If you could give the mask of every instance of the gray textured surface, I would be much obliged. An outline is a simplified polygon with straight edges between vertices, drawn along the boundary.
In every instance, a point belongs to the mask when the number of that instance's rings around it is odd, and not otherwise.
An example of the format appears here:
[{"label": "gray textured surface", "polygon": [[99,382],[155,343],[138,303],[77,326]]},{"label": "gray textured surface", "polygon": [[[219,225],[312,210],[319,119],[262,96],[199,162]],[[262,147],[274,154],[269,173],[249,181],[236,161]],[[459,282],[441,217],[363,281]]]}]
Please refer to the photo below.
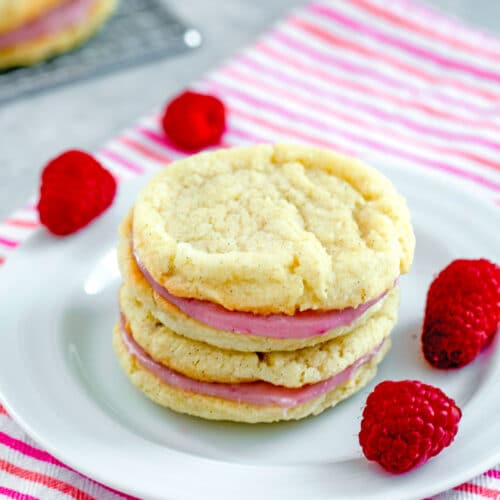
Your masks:
[{"label": "gray textured surface", "polygon": [[57,89],[51,92],[25,98],[0,107],[0,220],[22,204],[37,188],[39,171],[46,160],[67,148],[81,148],[93,151],[139,117],[166,101],[167,97],[185,86],[241,47],[249,43],[276,19],[280,18],[291,6],[301,4],[302,0],[271,0],[264,3],[251,0],[218,0],[216,9],[214,3],[204,0],[172,0],[168,3],[190,24],[197,26],[203,32],[204,40],[202,47],[182,56],[137,67],[92,80]]},{"label": "gray textured surface", "polygon": [[[104,28],[94,37],[77,50],[55,57],[47,63],[0,73],[0,104],[30,94],[38,94],[43,91],[52,90],[61,85],[69,85],[84,79],[88,79],[127,68],[139,63],[152,62],[168,56],[179,55],[188,51],[190,47],[199,46],[200,33],[192,29],[187,29],[183,22],[164,4],[164,0],[127,0],[119,3],[118,8]],[[6,0],[14,3],[20,0]],[[42,0],[29,0],[37,2]]]},{"label": "gray textured surface", "polygon": [[[215,3],[204,0],[171,0],[170,3],[187,22],[200,28],[204,35],[204,44],[201,48],[187,55],[132,69],[6,104],[0,107],[0,219],[19,206],[37,189],[38,174],[45,161],[64,149],[76,147],[91,150],[96,149],[120,130],[131,124],[135,119],[164,102],[166,98],[248,43],[294,6],[302,4],[304,0],[219,0]],[[451,13],[494,31],[500,32],[500,2],[489,0],[434,0],[432,3]]]}]

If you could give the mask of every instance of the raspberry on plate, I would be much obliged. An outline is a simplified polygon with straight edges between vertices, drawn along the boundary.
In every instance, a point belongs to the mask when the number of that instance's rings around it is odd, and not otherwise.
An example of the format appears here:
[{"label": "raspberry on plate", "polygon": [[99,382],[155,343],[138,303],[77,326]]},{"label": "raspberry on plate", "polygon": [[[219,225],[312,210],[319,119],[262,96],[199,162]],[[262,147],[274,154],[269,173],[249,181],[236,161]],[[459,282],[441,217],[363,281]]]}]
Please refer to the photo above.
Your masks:
[{"label": "raspberry on plate", "polygon": [[438,388],[416,381],[405,380],[401,381],[386,381],[379,383],[368,397],[363,413],[359,441],[365,457],[369,460],[378,462],[383,468],[392,473],[402,473],[422,464],[448,446],[453,440],[457,432],[461,414],[460,408]]},{"label": "raspberry on plate", "polygon": [[486,259],[470,260],[460,259],[452,262],[435,278],[428,291],[422,335],[422,348],[425,359],[432,365],[438,368],[455,368],[464,366],[473,360],[494,335],[498,328],[500,320],[500,267]]},{"label": "raspberry on plate", "polygon": [[113,176],[92,156],[82,151],[74,150],[69,150],[49,162],[45,167],[41,175],[40,198],[38,204],[40,222],[47,227],[50,232],[57,235],[65,235],[75,232],[87,224],[103,212],[113,201],[116,191],[116,182]]}]

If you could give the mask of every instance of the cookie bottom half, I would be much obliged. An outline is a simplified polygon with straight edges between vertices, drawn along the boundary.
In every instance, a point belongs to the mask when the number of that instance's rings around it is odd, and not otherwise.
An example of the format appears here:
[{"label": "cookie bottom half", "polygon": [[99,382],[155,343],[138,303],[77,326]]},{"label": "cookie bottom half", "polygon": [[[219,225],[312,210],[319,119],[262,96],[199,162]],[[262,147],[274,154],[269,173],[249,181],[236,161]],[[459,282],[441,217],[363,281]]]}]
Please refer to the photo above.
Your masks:
[{"label": "cookie bottom half", "polygon": [[132,295],[126,287],[122,286],[119,293],[122,326],[145,353],[156,362],[192,379],[227,384],[261,381],[280,386],[295,388],[320,382],[338,374],[365,356],[370,356],[390,334],[396,322],[398,302],[398,296],[391,297],[378,312],[374,314],[363,324],[353,329],[347,334],[313,346],[291,351],[255,352],[221,349],[200,341],[196,341],[178,334],[166,327],[153,316],[151,312]]},{"label": "cookie bottom half", "polygon": [[376,355],[356,369],[348,380],[338,385],[318,397],[301,404],[288,408],[277,406],[263,406],[239,402],[201,394],[177,388],[167,384],[146,368],[131,354],[123,342],[120,325],[116,324],[113,333],[113,345],[121,367],[134,385],[153,401],[174,411],[212,420],[222,420],[251,423],[262,423],[301,419],[311,415],[316,415],[333,406],[352,395],[363,387],[375,376],[377,367],[390,348],[390,339],[386,340]]}]

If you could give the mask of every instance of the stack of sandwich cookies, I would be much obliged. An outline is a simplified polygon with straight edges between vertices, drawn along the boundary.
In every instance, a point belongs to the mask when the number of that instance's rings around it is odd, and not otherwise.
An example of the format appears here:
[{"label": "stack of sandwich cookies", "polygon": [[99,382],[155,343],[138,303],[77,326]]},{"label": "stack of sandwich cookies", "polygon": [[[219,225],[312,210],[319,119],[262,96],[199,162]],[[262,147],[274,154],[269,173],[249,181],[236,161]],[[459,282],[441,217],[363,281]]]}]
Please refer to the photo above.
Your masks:
[{"label": "stack of sandwich cookies", "polygon": [[119,262],[124,281],[120,294],[121,317],[114,330],[114,344],[120,363],[135,385],[155,401],[174,410],[206,418],[251,422],[266,422],[300,418],[320,412],[356,392],[371,379],[390,346],[389,335],[396,321],[399,297],[397,278],[409,269],[413,257],[414,239],[406,204],[383,175],[361,163],[317,148],[280,145],[247,147],[201,154],[170,165],[153,179],[143,191],[120,227]]},{"label": "stack of sandwich cookies", "polygon": [[37,63],[56,55],[69,51],[82,43],[94,34],[115,10],[117,0],[0,0],[0,69],[30,65]]}]

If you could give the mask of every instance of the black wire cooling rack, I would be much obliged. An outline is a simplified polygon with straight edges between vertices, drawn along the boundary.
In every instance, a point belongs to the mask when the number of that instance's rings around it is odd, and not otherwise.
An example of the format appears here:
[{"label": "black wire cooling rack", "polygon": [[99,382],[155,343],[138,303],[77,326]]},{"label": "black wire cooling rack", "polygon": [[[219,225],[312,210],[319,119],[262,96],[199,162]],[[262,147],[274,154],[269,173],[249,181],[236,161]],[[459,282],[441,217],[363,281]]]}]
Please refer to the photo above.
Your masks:
[{"label": "black wire cooling rack", "polygon": [[46,62],[33,67],[21,68],[0,72],[0,102],[10,100],[25,94],[34,93],[60,85],[97,76],[104,73],[180,53],[200,45],[202,36],[196,29],[189,27],[172,12],[162,0],[121,0],[118,10],[97,35],[77,50],[54,58]]}]

